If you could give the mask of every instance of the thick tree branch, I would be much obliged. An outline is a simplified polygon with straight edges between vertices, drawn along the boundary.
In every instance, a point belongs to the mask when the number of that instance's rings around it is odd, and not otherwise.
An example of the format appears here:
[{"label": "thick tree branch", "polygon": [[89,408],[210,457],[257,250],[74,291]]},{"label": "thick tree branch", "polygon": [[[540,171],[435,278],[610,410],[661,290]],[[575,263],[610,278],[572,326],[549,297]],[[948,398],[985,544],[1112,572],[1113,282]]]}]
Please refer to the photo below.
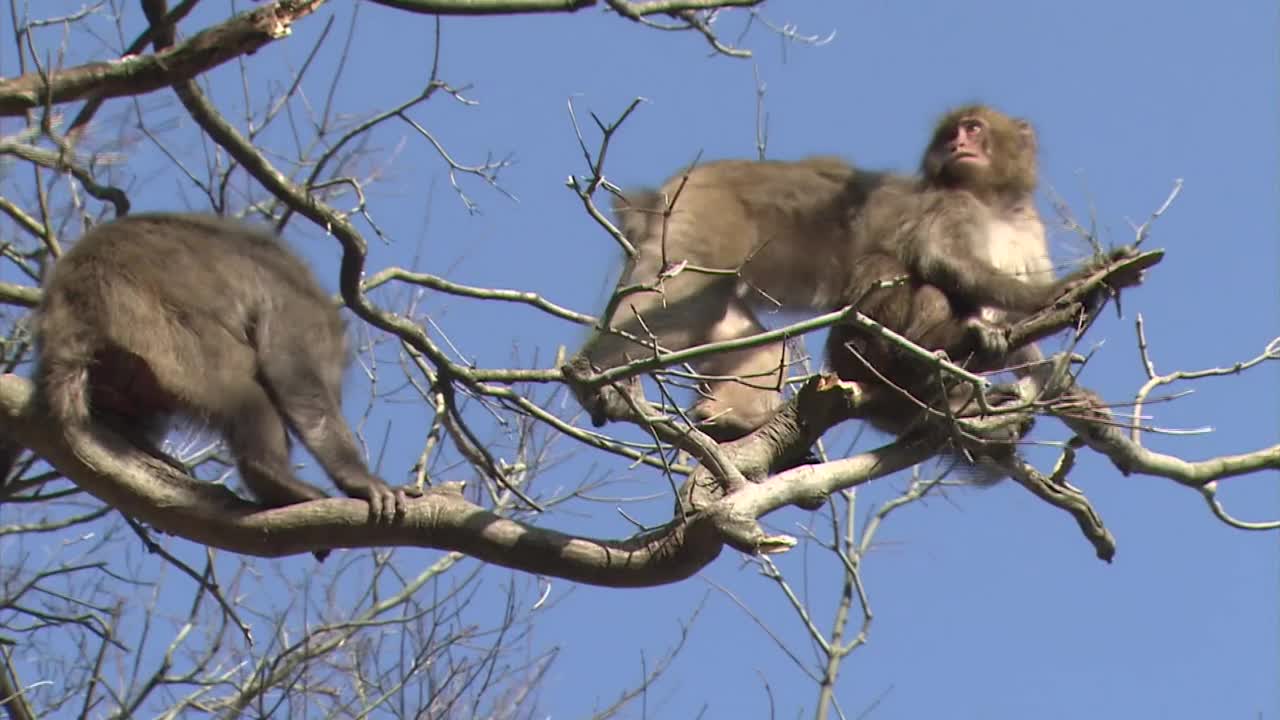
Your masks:
[{"label": "thick tree branch", "polygon": [[1094,546],[1097,557],[1108,563],[1112,562],[1116,551],[1116,541],[1083,492],[1067,483],[1064,478],[1047,477],[1021,458],[1016,453],[1000,462],[1001,467],[1016,481],[1043,501],[1067,512],[1075,519],[1083,535]]},{"label": "thick tree branch", "polygon": [[464,499],[455,484],[431,488],[423,498],[411,498],[404,520],[388,527],[369,523],[367,502],[339,497],[269,510],[239,498],[222,486],[196,481],[107,431],[94,431],[92,441],[69,444],[60,427],[34,411],[29,382],[15,375],[0,375],[0,430],[10,439],[29,447],[77,485],[118,510],[161,531],[242,554],[276,557],[330,548],[413,546],[459,551],[477,559],[524,571],[609,587],[653,586],[685,579],[715,559],[723,546],[710,521],[674,522],[623,540],[600,540],[564,534],[495,515]]},{"label": "thick tree branch", "polygon": [[[491,513],[465,499],[455,484],[438,487],[412,501],[405,519],[391,527],[368,524],[366,502],[336,498],[268,510],[237,497],[224,488],[194,480],[106,431],[68,434],[32,409],[30,383],[14,375],[0,376],[0,427],[10,439],[32,449],[81,487],[116,508],[163,531],[214,546],[252,555],[281,556],[334,547],[417,546],[459,551],[476,558],[520,570],[612,587],[651,586],[685,579],[716,558],[725,542],[745,552],[780,552],[795,544],[791,537],[766,535],[757,518],[790,504],[813,508],[836,490],[851,487],[920,462],[938,450],[930,441],[904,439],[863,455],[819,465],[796,465],[812,444],[831,426],[860,414],[871,390],[823,376],[806,385],[792,402],[762,429],[743,439],[710,449],[701,442],[687,443],[704,461],[680,491],[682,510],[669,524],[625,539],[592,539],[540,528]],[[1082,494],[1062,492],[1056,478],[1032,485],[1032,490],[1054,490],[1047,499],[1072,513],[1105,559],[1114,551],[1114,544]],[[1097,272],[1077,293],[1084,298],[1090,287],[1143,260],[1125,259]],[[678,427],[664,419],[661,436],[672,437]],[[1059,321],[1069,328],[1078,314],[1061,314]],[[1033,473],[1013,473],[1025,483]]]},{"label": "thick tree branch", "polygon": [[[860,417],[884,388],[843,382],[827,374],[807,384],[788,405],[762,428],[748,436],[722,446],[722,453],[743,476],[756,482],[743,488],[734,488],[723,473],[697,468],[680,493],[686,515],[711,518],[727,543],[745,552],[780,551],[790,546],[791,538],[767,536],[756,520],[763,514],[788,504],[811,508],[820,505],[828,495],[923,461],[939,450],[937,439],[905,438],[867,454],[814,466],[796,466],[825,431],[843,421]],[[1016,347],[1067,329],[1078,329],[1098,293],[1140,284],[1143,272],[1163,259],[1161,250],[1143,253],[1119,251],[1114,257],[1101,263],[1051,307],[1010,329],[1011,345]],[[1032,467],[1013,458],[1006,470],[1042,499],[1072,514],[1101,559],[1108,560],[1115,554],[1115,542],[1083,494],[1038,473]],[[1102,414],[1076,415],[1080,427],[1093,427],[1097,436],[1107,435]],[[669,433],[683,430],[667,418],[655,419],[656,407],[647,420],[651,427],[663,426]],[[571,382],[585,379],[565,371]]]},{"label": "thick tree branch", "polygon": [[251,54],[267,44],[288,35],[294,22],[318,9],[326,0],[279,0],[279,1],[237,16],[217,26],[205,30],[167,50],[147,55],[128,56],[117,60],[91,63],[52,72],[35,72],[0,81],[0,116],[16,116],[41,107],[82,100],[138,95],[161,89],[196,76],[239,56]]},{"label": "thick tree branch", "polygon": [[[549,13],[564,13],[573,12],[597,5],[600,0],[370,0],[374,3],[409,12],[439,15],[479,15]],[[628,2],[624,0],[608,0],[608,5],[624,17],[635,19],[652,14],[669,14],[692,10],[708,10],[726,7],[748,7],[760,4],[764,0],[651,0],[644,2]]]},{"label": "thick tree branch", "polygon": [[440,15],[482,15],[572,12],[596,5],[599,0],[370,0],[375,3],[399,10],[417,13]]}]

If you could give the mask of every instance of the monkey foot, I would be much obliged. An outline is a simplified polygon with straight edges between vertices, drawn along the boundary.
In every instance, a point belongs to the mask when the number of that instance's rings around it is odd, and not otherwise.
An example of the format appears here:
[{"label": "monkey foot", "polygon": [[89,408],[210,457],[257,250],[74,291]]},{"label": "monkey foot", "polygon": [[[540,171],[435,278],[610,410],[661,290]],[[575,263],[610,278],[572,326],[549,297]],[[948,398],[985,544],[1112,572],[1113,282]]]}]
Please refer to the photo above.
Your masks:
[{"label": "monkey foot", "polygon": [[348,493],[356,497],[363,496],[368,503],[370,521],[375,524],[392,524],[403,518],[407,509],[407,490],[403,487],[394,489],[379,480],[378,485],[372,485],[366,489],[362,489],[359,493]]}]

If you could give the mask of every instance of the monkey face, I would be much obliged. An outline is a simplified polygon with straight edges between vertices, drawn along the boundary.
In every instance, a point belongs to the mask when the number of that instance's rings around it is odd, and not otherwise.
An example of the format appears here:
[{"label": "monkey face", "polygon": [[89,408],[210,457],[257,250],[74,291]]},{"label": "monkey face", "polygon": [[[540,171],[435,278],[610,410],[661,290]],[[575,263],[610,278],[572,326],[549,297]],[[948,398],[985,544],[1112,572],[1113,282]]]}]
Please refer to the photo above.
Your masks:
[{"label": "monkey face", "polygon": [[1029,124],[984,106],[976,105],[957,109],[950,113],[939,122],[922,162],[922,172],[927,183],[941,187],[966,189],[980,194],[989,191],[1017,197],[1033,191],[1036,184],[1036,143],[1034,133]]},{"label": "monkey face", "polygon": [[953,121],[939,127],[930,146],[927,150],[925,165],[927,175],[936,182],[945,186],[958,187],[975,187],[983,184],[990,173],[992,163],[987,121],[980,117],[973,115],[957,118]]},{"label": "monkey face", "polygon": [[945,142],[942,149],[946,155],[946,165],[987,168],[991,163],[986,141],[986,123],[977,117],[968,117],[960,120],[952,131],[951,138]]}]

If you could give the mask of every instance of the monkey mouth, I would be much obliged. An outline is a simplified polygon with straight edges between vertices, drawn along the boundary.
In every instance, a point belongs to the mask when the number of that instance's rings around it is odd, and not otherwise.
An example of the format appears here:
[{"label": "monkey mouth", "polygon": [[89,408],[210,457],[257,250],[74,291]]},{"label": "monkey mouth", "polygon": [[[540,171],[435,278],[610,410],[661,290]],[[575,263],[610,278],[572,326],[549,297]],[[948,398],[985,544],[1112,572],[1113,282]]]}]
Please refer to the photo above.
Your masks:
[{"label": "monkey mouth", "polygon": [[957,169],[963,168],[967,171],[989,167],[989,162],[987,158],[981,154],[968,152],[961,152],[951,156],[948,163],[950,167]]}]

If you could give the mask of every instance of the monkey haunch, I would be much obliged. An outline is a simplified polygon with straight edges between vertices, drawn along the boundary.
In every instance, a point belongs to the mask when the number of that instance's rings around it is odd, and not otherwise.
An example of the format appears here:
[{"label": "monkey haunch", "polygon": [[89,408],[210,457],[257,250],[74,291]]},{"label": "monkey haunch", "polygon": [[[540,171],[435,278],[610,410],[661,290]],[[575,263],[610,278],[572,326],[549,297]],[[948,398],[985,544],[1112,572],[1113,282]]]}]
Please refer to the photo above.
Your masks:
[{"label": "monkey haunch", "polygon": [[243,481],[264,504],[275,507],[327,497],[322,491],[294,477],[289,459],[290,429],[303,441],[338,487],[348,495],[368,500],[373,520],[387,523],[405,512],[405,496],[368,472],[353,434],[340,413],[341,377],[348,359],[343,321],[306,266],[268,233],[228,220],[202,215],[155,214],[132,216],[92,228],[55,266],[34,319],[39,360],[35,377],[37,397],[53,418],[71,429],[96,420],[137,441],[157,441],[175,418],[189,418],[221,433],[234,455]]},{"label": "monkey haunch", "polygon": [[[795,162],[723,161],[700,166],[668,181],[658,192],[636,192],[614,205],[624,233],[636,247],[617,287],[648,285],[656,290],[629,294],[606,320],[615,331],[595,334],[580,351],[578,360],[603,369],[652,354],[650,335],[667,351],[750,336],[764,329],[755,314],[758,307],[825,311],[849,304],[922,347],[941,351],[979,371],[1013,368],[1036,383],[1033,364],[1043,357],[1034,345],[1009,350],[1005,331],[1009,322],[1051,304],[1076,278],[1055,279],[1041,221],[1031,198],[1037,181],[1035,138],[1029,124],[980,105],[953,110],[941,119],[926,150],[919,177],[860,171],[837,159],[816,158]],[[708,358],[694,365],[697,371],[712,378],[690,413],[718,440],[740,437],[768,421],[782,400],[777,391],[788,361],[784,346],[775,344]],[[913,394],[926,390],[925,371],[917,364],[903,362],[890,342],[850,327],[834,327],[827,348],[828,360],[841,378],[895,386]],[[875,406],[868,418],[880,428],[901,433],[915,423],[921,404],[900,395]],[[628,416],[630,406],[612,387],[580,398],[596,423]],[[686,262],[683,271],[659,281],[661,271]],[[699,267],[737,273],[705,274]]]}]

